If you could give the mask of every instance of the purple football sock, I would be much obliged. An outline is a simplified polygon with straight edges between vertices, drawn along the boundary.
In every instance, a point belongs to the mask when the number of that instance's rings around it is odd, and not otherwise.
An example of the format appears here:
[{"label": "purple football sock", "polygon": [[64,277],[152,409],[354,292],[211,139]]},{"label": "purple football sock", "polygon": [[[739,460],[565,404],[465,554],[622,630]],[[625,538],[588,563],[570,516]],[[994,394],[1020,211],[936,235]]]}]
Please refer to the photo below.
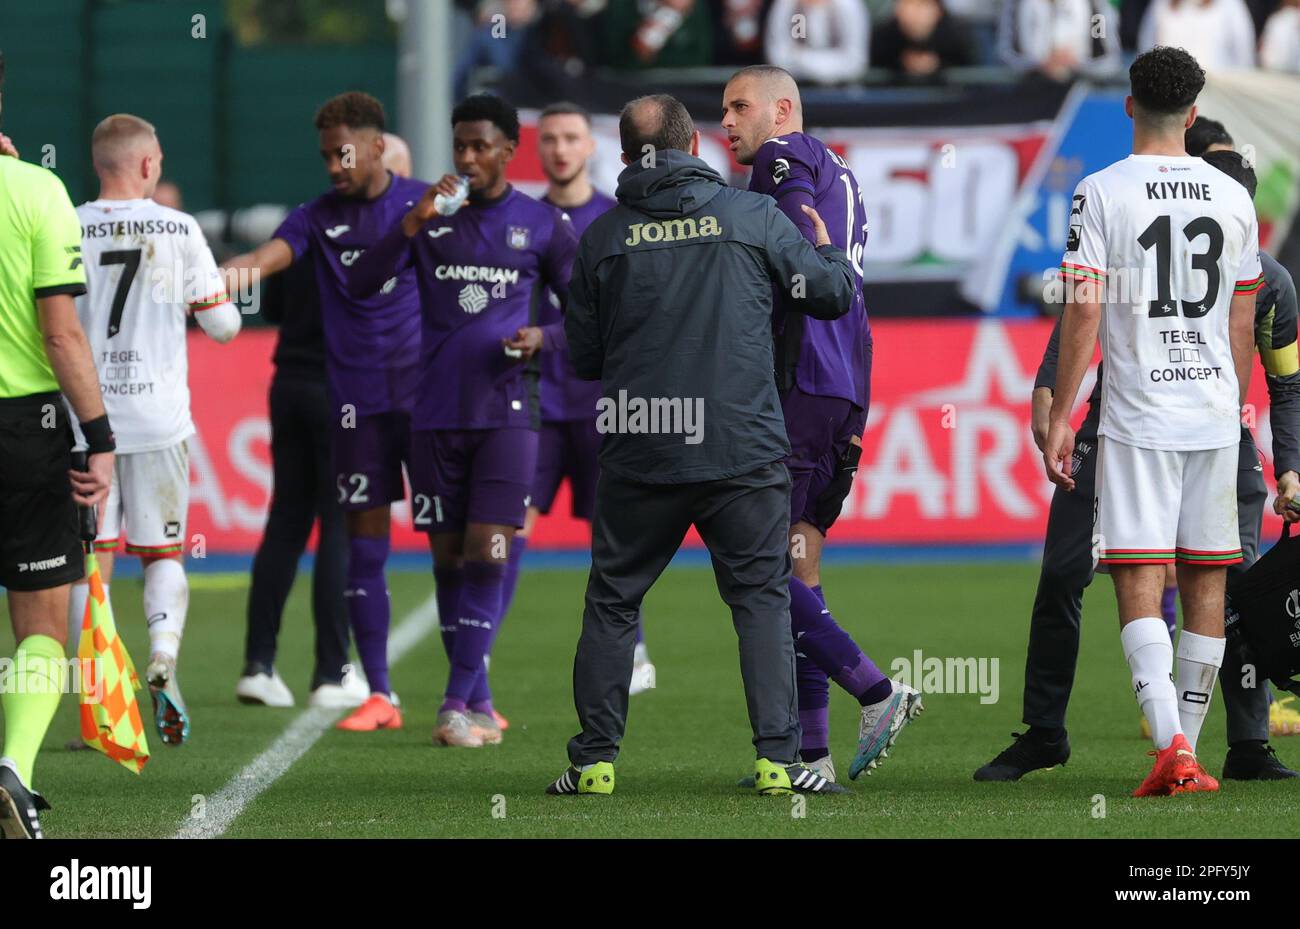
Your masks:
[{"label": "purple football sock", "polygon": [[390,617],[389,595],[384,576],[384,567],[390,547],[389,538],[356,536],[349,539],[349,560],[345,593],[352,631],[358,654],[372,692],[387,695],[391,692],[388,672],[387,645]]},{"label": "purple football sock", "polygon": [[[797,703],[799,710],[802,735],[801,740],[800,755],[804,761],[815,761],[829,753],[829,677],[812,660],[797,650],[796,662]],[[820,584],[809,588],[825,608],[825,598]]]},{"label": "purple football sock", "polygon": [[636,630],[635,644],[644,644],[643,617],[638,613],[638,620]]},{"label": "purple football sock", "polygon": [[885,698],[892,692],[892,684],[861,650],[854,641],[837,623],[812,590],[799,579],[792,577],[790,582],[792,627],[797,650],[802,652],[833,680],[865,706]]},{"label": "purple football sock", "polygon": [[499,621],[506,569],[504,564],[484,562],[466,561],[463,567],[464,580],[457,618],[457,627],[446,694],[447,699],[467,703],[477,675],[482,671],[485,657],[490,648],[494,630]]},{"label": "purple football sock", "polygon": [[813,760],[824,755],[829,744],[829,680],[825,672],[804,654],[796,652],[796,665],[797,702],[801,729],[800,753],[805,761]]},{"label": "purple football sock", "polygon": [[1172,641],[1175,636],[1177,627],[1177,596],[1178,592],[1176,587],[1166,587],[1162,596],[1161,611]]},{"label": "purple football sock", "polygon": [[434,573],[440,632],[445,651],[449,660],[453,652],[457,618],[463,583],[463,569],[455,567],[440,567],[435,565]]},{"label": "purple football sock", "polygon": [[[528,537],[516,535],[512,541],[506,566],[502,592],[502,600],[498,621],[494,624],[487,654],[489,656],[511,605],[519,577],[520,561],[526,549]],[[492,695],[490,687],[488,662],[485,662],[475,681],[469,699],[470,708],[476,712],[492,713]]]}]

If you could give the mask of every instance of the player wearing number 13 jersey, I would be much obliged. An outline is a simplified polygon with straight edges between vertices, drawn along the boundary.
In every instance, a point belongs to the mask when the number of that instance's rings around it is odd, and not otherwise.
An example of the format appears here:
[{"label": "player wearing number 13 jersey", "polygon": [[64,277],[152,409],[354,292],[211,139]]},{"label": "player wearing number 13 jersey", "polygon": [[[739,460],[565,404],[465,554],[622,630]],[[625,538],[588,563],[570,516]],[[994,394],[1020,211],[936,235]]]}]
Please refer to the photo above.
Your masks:
[{"label": "player wearing number 13 jersey", "polygon": [[[117,431],[119,455],[96,541],[106,593],[112,573],[112,554],[125,534],[127,553],[140,556],[144,571],[144,614],[147,619],[152,653],[146,675],[154,701],[155,721],[165,744],[178,745],[188,737],[189,722],[176,680],[175,667],[188,604],[188,587],[182,563],[189,495],[188,438],[194,434],[187,377],[186,319],[192,314],[210,337],[224,344],[240,330],[240,313],[229,301],[223,279],[198,224],[192,217],[149,200],[161,174],[162,153],[153,126],[137,117],[121,114],[106,118],[96,127],[92,141],[93,165],[100,180],[100,197],[77,208],[89,292],[77,300],[78,313],[93,353],[105,404]],[[70,621],[77,630],[86,604],[87,585],[75,586]]]},{"label": "player wearing number 13 jersey", "polygon": [[[1204,84],[1204,72],[1184,50],[1158,47],[1137,58],[1130,71],[1132,89],[1125,108],[1134,121],[1134,155],[1082,180],[1075,194],[1062,273],[1072,288],[1061,327],[1061,354],[1044,456],[1049,479],[1070,491],[1073,436],[1068,417],[1100,329],[1104,359],[1096,486],[1094,545],[1101,569],[1112,572],[1119,605],[1122,641],[1136,696],[1153,733],[1158,761],[1135,795],[1148,796],[1218,788],[1195,760],[1195,746],[1224,651],[1223,626],[1225,567],[1241,561],[1236,489],[1240,412],[1250,373],[1256,293],[1262,285],[1257,228],[1252,200],[1242,185],[1184,150],[1184,131],[1196,117],[1195,99]],[[1165,565],[1177,561],[1185,627],[1178,643],[1177,684],[1172,681],[1173,651],[1160,608]]]}]

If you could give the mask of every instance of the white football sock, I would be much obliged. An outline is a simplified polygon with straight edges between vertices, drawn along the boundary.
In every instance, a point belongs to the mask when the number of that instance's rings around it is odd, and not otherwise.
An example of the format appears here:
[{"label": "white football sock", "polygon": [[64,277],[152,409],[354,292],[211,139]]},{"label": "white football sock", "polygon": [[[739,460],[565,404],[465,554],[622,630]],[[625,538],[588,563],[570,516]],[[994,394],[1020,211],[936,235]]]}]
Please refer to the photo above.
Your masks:
[{"label": "white football sock", "polygon": [[634,664],[643,664],[648,662],[648,651],[644,642],[640,642],[635,645],[634,652]]},{"label": "white football sock", "polygon": [[1177,651],[1177,682],[1178,710],[1182,730],[1194,752],[1199,734],[1208,711],[1216,677],[1223,661],[1226,639],[1200,635],[1183,630],[1179,639]]},{"label": "white football sock", "polygon": [[162,654],[174,660],[177,658],[188,606],[188,582],[180,559],[166,558],[154,561],[144,568],[144,610],[149,630],[151,654]]},{"label": "white football sock", "polygon": [[1131,670],[1135,695],[1152,731],[1153,741],[1158,750],[1166,748],[1181,731],[1177,693],[1172,679],[1173,661],[1173,649],[1165,622],[1161,617],[1138,618],[1121,628],[1121,642],[1126,660]]}]

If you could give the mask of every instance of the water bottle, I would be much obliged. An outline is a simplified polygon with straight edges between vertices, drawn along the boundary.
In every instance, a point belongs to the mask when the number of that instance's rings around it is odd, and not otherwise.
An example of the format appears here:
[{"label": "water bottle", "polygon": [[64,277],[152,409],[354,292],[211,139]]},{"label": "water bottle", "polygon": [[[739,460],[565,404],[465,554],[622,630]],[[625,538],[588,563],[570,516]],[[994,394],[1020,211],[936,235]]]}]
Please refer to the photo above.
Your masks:
[{"label": "water bottle", "polygon": [[454,214],[464,203],[468,197],[469,191],[469,180],[467,176],[462,175],[458,177],[457,190],[453,196],[449,197],[440,193],[435,196],[434,205],[435,210],[439,215],[446,216]]}]

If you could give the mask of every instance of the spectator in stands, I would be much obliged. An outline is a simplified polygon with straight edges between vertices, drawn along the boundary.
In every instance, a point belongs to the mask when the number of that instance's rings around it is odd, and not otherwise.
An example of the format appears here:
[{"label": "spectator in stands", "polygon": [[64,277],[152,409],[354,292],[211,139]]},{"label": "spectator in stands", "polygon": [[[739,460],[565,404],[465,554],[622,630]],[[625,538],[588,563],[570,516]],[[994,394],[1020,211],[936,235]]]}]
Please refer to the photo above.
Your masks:
[{"label": "spectator in stands", "polygon": [[1256,35],[1253,22],[1244,0],[1152,0],[1143,17],[1138,38],[1138,52],[1144,52],[1156,46],[1170,46],[1184,48],[1205,70],[1255,68]]},{"label": "spectator in stands", "polygon": [[577,76],[598,59],[598,17],[606,9],[608,0],[544,0],[542,14],[536,28],[537,38],[537,50],[567,74]]},{"label": "spectator in stands", "polygon": [[888,69],[898,74],[914,77],[933,75],[945,68],[975,65],[975,53],[973,39],[966,25],[947,13],[942,0],[896,0],[891,17],[876,27],[872,35],[870,60],[873,67]]},{"label": "spectator in stands", "polygon": [[765,33],[765,52],[769,63],[783,68],[800,81],[809,81],[820,84],[838,84],[858,80],[866,69],[870,29],[869,12],[863,0],[775,0],[768,15]]},{"label": "spectator in stands", "polygon": [[763,27],[765,20],[765,8],[770,5],[770,0],[710,0],[713,10],[713,18],[715,22],[713,64],[740,67],[764,62]]},{"label": "spectator in stands", "polygon": [[1283,0],[1282,6],[1268,18],[1263,32],[1260,49],[1260,66],[1270,70],[1300,73],[1300,0]]},{"label": "spectator in stands", "polygon": [[540,16],[538,0],[485,0],[479,7],[477,26],[468,45],[462,52],[456,62],[453,74],[454,95],[458,99],[467,95],[470,75],[474,68],[484,66],[494,67],[504,74],[514,72],[527,45],[530,32]]},{"label": "spectator in stands", "polygon": [[713,25],[709,4],[703,0],[612,0],[603,17],[603,49],[606,55],[605,64],[620,68],[677,68],[706,66],[712,63]]},{"label": "spectator in stands", "polygon": [[999,0],[943,0],[946,14],[969,31],[973,41],[974,64],[984,66],[997,66],[1001,64],[997,49],[997,36],[999,17]]},{"label": "spectator in stands", "polygon": [[1025,72],[1039,73],[1055,80],[1066,81],[1079,76],[1103,76],[1115,72],[1120,66],[1117,23],[1109,0],[1004,0],[998,38],[1000,55],[1006,63]]}]

